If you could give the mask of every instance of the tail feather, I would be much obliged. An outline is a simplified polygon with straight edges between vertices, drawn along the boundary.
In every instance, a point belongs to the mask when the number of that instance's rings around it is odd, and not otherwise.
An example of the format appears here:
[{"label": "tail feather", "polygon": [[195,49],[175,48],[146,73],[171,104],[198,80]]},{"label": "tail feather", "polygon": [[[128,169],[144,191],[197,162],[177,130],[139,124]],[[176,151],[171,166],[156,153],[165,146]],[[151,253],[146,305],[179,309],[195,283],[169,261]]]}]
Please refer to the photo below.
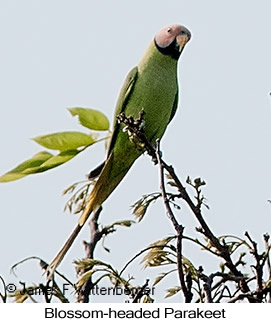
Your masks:
[{"label": "tail feather", "polygon": [[54,272],[63,259],[73,243],[76,238],[81,230],[84,224],[87,220],[93,210],[93,204],[89,201],[83,212],[82,216],[84,219],[83,223],[80,219],[78,224],[75,228],[62,248],[50,264],[47,270],[50,273],[48,279],[49,280],[51,279]]},{"label": "tail feather", "polygon": [[106,161],[103,162],[89,173],[88,178],[90,180],[92,180],[96,178],[100,175],[101,172],[104,167]]},{"label": "tail feather", "polygon": [[106,162],[97,181],[94,186],[91,192],[87,206],[79,220],[79,225],[83,226],[87,220],[91,211],[97,210],[115,189],[124,177],[132,165],[136,158],[131,158],[130,162],[127,157],[124,161],[116,162],[114,157],[114,153],[112,152],[106,161]]},{"label": "tail feather", "polygon": [[106,161],[104,166],[101,171],[101,173],[91,192],[89,199],[76,227],[62,248],[48,267],[47,272],[49,272],[48,280],[51,279],[54,272],[68,251],[87,220],[92,212],[95,212],[109,196],[121,181],[128,171],[132,165],[135,160],[140,154],[136,155],[128,154],[126,155],[126,159],[122,158],[118,158],[118,162],[114,162],[114,153],[112,152]]},{"label": "tail feather", "polygon": [[78,224],[66,242],[62,248],[50,264],[47,269],[48,274],[49,272],[48,280],[51,280],[53,274],[56,269],[60,263],[63,259],[67,252],[70,248],[74,241],[78,235],[82,228],[83,227]]}]

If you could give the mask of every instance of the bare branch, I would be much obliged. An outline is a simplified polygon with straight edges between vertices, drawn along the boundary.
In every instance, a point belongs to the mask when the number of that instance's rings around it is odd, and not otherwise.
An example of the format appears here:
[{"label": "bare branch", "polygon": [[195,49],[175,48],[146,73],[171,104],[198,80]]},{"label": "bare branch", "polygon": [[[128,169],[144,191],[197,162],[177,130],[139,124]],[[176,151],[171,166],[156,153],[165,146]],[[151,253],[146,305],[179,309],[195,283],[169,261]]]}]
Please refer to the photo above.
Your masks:
[{"label": "bare branch", "polygon": [[142,297],[146,294],[146,287],[148,287],[149,279],[147,279],[145,283],[139,290],[135,296],[132,302],[133,303],[138,303]]},{"label": "bare branch", "polygon": [[[164,169],[168,172],[170,176],[175,183],[183,200],[187,203],[189,207],[199,222],[201,227],[198,231],[202,233],[207,238],[208,238],[213,247],[217,249],[219,256],[225,260],[225,264],[235,276],[243,276],[234,264],[231,258],[231,255],[226,245],[222,245],[220,242],[212,232],[207,224],[204,219],[201,212],[200,205],[195,205],[184,187],[175,172],[174,168],[170,166],[163,160],[162,160],[159,148],[159,154],[157,154],[157,149],[154,148],[147,138],[142,130],[141,126],[144,113],[142,112],[140,115],[138,120],[134,120],[134,118],[128,117],[127,118],[123,112],[118,118],[118,121],[124,124],[126,129],[130,134],[130,136],[140,149],[144,149],[152,158],[152,159],[156,165],[159,161],[161,174],[160,179],[162,180],[162,175]],[[167,210],[169,216],[176,230],[178,223],[173,215],[173,218],[170,209],[167,197],[164,191],[164,200]],[[244,277],[244,279],[239,282],[242,292],[248,292],[249,288]],[[164,184],[161,182],[161,186]]]},{"label": "bare branch", "polygon": [[[89,222],[91,239],[89,243],[85,242],[86,241],[83,242],[85,247],[86,254],[86,258],[93,259],[94,255],[94,251],[96,246],[98,242],[102,237],[103,236],[103,232],[98,230],[98,219],[102,210],[101,206],[96,212],[94,212]],[[94,287],[91,276],[84,284],[80,289],[78,292],[77,299],[79,303],[88,303],[89,301],[89,296],[91,291]],[[80,273],[83,274],[84,272]]]},{"label": "bare branch", "polygon": [[156,156],[158,163],[160,171],[160,186],[164,202],[167,212],[168,217],[169,217],[177,233],[177,268],[182,289],[185,299],[185,303],[190,303],[194,294],[191,293],[191,284],[189,284],[190,288],[187,288],[187,287],[184,276],[182,260],[182,242],[184,227],[178,223],[172,210],[169,201],[165,187],[164,176],[164,165],[162,164],[161,157],[161,153],[160,148],[159,141],[157,141],[156,152]]},{"label": "bare branch", "polygon": [[139,252],[133,257],[129,260],[121,270],[119,274],[120,277],[123,273],[132,262],[141,255],[145,252],[149,250],[154,248],[158,248],[162,249],[164,248],[168,248],[172,250],[174,249],[170,246],[166,245],[153,245],[148,247],[147,247],[143,249]]}]

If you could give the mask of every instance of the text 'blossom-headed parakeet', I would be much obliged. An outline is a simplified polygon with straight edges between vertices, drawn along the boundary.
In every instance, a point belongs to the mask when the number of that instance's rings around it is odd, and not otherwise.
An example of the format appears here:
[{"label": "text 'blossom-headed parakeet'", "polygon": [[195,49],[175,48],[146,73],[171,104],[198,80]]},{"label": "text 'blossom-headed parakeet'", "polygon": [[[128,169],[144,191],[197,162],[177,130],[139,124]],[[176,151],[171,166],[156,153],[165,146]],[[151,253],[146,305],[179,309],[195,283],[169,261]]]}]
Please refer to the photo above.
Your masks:
[{"label": "text 'blossom-headed parakeet'", "polygon": [[186,44],[191,37],[189,30],[181,25],[174,24],[165,27],[159,32],[151,42],[144,55],[136,67],[133,68],[128,75],[122,88],[116,106],[115,119],[112,137],[108,149],[106,161],[91,173],[99,176],[90,194],[88,202],[80,218],[77,226],[63,247],[47,269],[52,273],[59,264],[67,252],[83,226],[92,212],[97,210],[119,184],[135,161],[143,152],[129,139],[128,133],[123,131],[123,125],[117,122],[116,117],[123,111],[127,117],[132,116],[136,119],[142,110],[144,111],[144,124],[143,129],[147,139],[151,144],[155,144],[156,140],[162,137],[169,123],[175,114],[177,108],[178,102],[177,64],[180,56]]}]

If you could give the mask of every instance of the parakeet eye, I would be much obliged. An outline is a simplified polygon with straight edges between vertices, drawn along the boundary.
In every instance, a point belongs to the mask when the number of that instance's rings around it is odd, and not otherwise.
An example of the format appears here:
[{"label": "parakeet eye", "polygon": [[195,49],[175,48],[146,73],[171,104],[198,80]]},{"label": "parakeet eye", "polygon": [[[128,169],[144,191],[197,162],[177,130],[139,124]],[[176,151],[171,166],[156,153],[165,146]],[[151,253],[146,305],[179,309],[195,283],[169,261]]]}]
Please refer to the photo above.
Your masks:
[{"label": "parakeet eye", "polygon": [[170,28],[168,28],[167,31],[169,33],[173,30]]}]

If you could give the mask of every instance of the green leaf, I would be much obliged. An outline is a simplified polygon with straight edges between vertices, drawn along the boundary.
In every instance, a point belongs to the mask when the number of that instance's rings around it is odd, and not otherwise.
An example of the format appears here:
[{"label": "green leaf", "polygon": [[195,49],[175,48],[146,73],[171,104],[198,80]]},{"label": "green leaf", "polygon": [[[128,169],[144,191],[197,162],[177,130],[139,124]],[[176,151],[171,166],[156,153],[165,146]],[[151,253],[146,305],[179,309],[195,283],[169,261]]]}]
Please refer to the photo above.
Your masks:
[{"label": "green leaf", "polygon": [[158,283],[168,275],[168,272],[164,273],[162,273],[158,276],[156,277],[154,282],[153,285],[154,286],[158,284]]},{"label": "green leaf", "polygon": [[266,283],[266,288],[270,288],[271,286],[271,280],[268,280]]},{"label": "green leaf", "polygon": [[[169,258],[170,254],[172,255],[173,254],[163,248],[167,245],[168,247],[169,242],[175,238],[173,235],[162,240],[159,240],[149,245],[152,247],[144,257],[140,263],[144,263],[144,268],[171,264],[176,263],[176,261]],[[174,257],[176,258],[175,254]]]},{"label": "green leaf", "polygon": [[175,286],[177,287],[174,287],[167,289],[167,293],[165,297],[166,298],[172,297],[173,296],[182,290],[180,286]]},{"label": "green leaf", "polygon": [[61,153],[55,156],[51,155],[53,156],[47,160],[42,164],[40,166],[36,167],[29,168],[23,171],[22,173],[27,175],[37,173],[43,172],[47,170],[51,169],[60,165],[68,161],[77,155],[80,152],[77,150],[69,150],[67,151],[61,152]]},{"label": "green leaf", "polygon": [[133,213],[138,220],[140,222],[143,218],[148,208],[151,204],[151,203],[156,201],[161,195],[161,193],[150,193],[152,194],[143,195],[141,199],[140,199],[131,206],[133,209]]},{"label": "green leaf", "polygon": [[76,290],[80,290],[83,286],[92,276],[95,272],[96,271],[94,268],[93,270],[89,270],[82,274],[82,275],[78,281],[76,283]]},{"label": "green leaf", "polygon": [[86,108],[75,107],[73,108],[68,108],[69,112],[74,116],[78,116],[79,121],[81,125],[88,128],[93,130],[104,131],[108,130],[110,125],[109,122],[108,118],[101,112],[97,110]]},{"label": "green leaf", "polygon": [[110,265],[101,261],[89,258],[87,259],[77,260],[73,262],[77,265],[76,266],[77,271],[85,271],[91,269],[95,266],[100,266],[109,267]]},{"label": "green leaf", "polygon": [[33,138],[34,141],[43,146],[49,149],[55,150],[64,151],[75,149],[80,147],[84,147],[94,143],[95,141],[92,137],[86,134],[79,132],[58,132],[60,133],[55,133],[37,137]]},{"label": "green leaf", "polygon": [[24,173],[27,169],[33,168],[37,168],[53,156],[51,153],[43,151],[36,154],[30,159],[27,160],[20,164],[16,167],[0,177],[0,182],[8,182],[16,180],[21,178],[27,175],[28,174]]},{"label": "green leaf", "polygon": [[22,303],[29,298],[28,297],[28,296],[25,290],[21,289],[18,290],[17,290],[11,295],[9,295],[9,297],[14,298],[15,302],[18,303]]},{"label": "green leaf", "polygon": [[68,161],[77,155],[81,151],[75,150],[70,150],[61,152],[55,156],[48,152],[41,152],[35,155],[30,159],[18,165],[17,167],[0,177],[0,182],[7,182],[16,180],[26,176],[32,174],[43,172],[58,166]]},{"label": "green leaf", "polygon": [[17,180],[26,176],[27,175],[25,175],[18,173],[7,173],[3,175],[0,178],[0,182],[9,182]]},{"label": "green leaf", "polygon": [[146,212],[149,205],[148,203],[144,204],[139,204],[134,208],[133,213],[135,216],[136,218],[137,216],[139,223],[142,220]]},{"label": "green leaf", "polygon": [[124,220],[122,221],[117,221],[110,225],[106,227],[104,227],[108,230],[115,227],[116,226],[120,226],[129,227],[136,222],[132,220]]}]

